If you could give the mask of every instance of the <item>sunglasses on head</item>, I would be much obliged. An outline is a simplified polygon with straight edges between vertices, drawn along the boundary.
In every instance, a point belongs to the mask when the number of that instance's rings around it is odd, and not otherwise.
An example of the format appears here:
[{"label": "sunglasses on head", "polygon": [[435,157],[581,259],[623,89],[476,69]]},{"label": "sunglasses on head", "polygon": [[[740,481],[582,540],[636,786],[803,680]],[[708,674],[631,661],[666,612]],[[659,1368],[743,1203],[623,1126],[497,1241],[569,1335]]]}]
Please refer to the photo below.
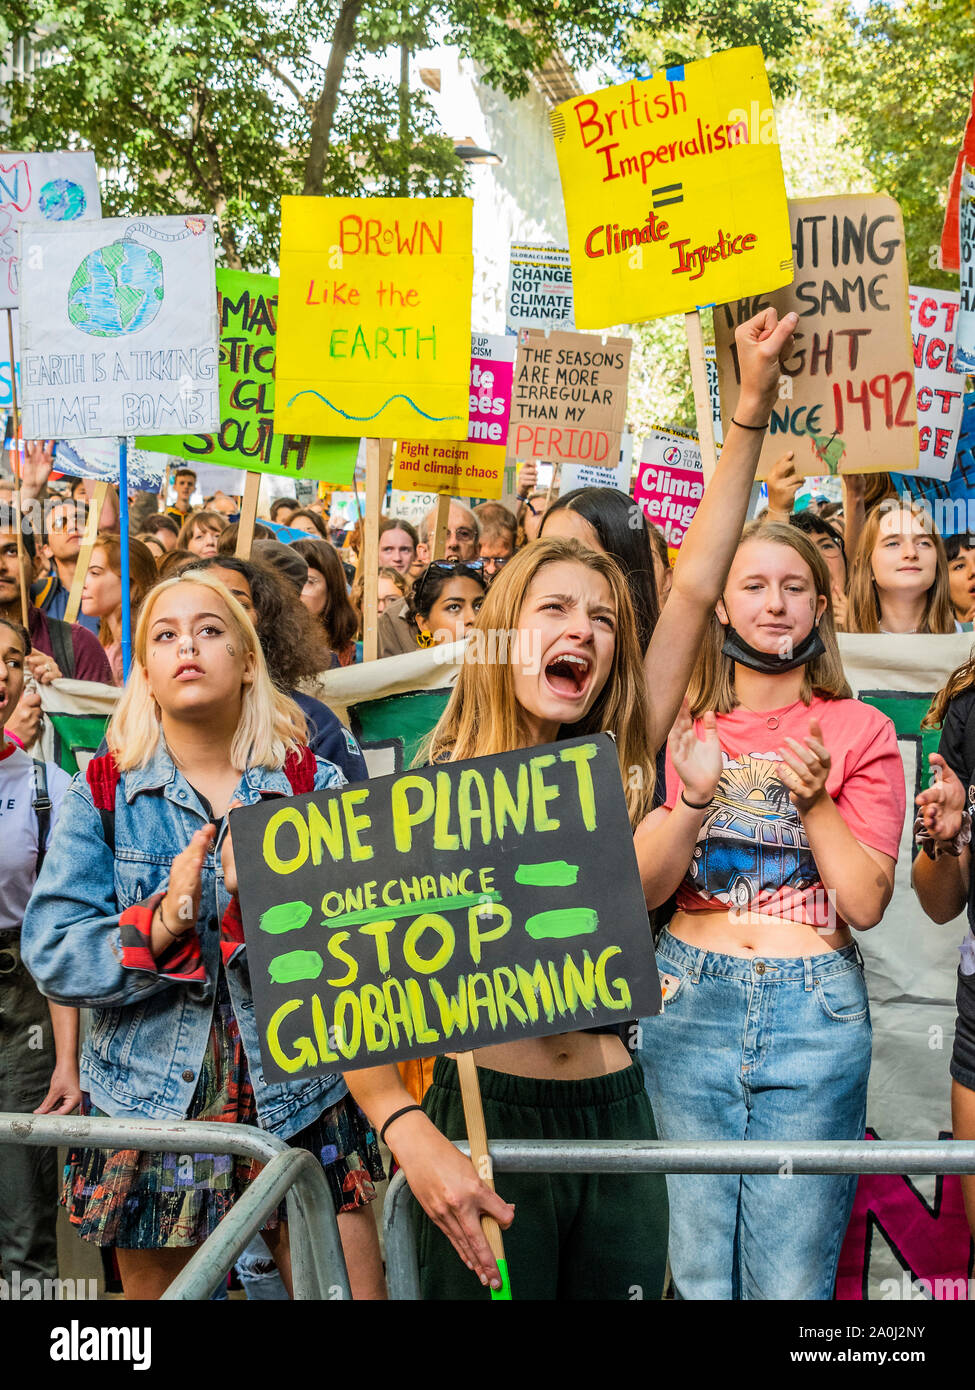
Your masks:
[{"label": "sunglasses on head", "polygon": [[443,575],[465,577],[471,577],[486,583],[488,578],[484,572],[484,561],[478,558],[473,560],[443,559],[430,562],[417,581],[414,586],[414,597],[418,599],[432,571]]}]

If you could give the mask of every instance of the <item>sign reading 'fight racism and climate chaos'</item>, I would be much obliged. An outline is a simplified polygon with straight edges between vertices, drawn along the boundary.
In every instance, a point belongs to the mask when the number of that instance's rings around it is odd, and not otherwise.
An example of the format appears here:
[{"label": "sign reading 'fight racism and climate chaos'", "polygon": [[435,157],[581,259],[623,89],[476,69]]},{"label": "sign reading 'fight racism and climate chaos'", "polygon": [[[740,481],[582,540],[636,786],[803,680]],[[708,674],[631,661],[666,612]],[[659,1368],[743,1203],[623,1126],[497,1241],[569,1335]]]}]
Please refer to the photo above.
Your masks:
[{"label": "sign reading 'fight racism and climate chaos'", "polygon": [[221,426],[216,434],[176,435],[139,441],[146,446],[200,463],[296,477],[305,477],[347,485],[353,480],[358,442],[344,438],[282,435],[275,430],[273,418],[274,405],[278,283],[275,277],[219,268],[216,273],[220,327],[219,385]]},{"label": "sign reading 'fight racism and climate chaos'", "polygon": [[793,270],[785,192],[769,85],[759,47],[736,49],[562,103],[551,116],[567,217],[577,326],[590,329],[645,320],[768,291],[791,282]]},{"label": "sign reading 'fight racism and climate chaos'", "polygon": [[218,338],[212,217],[196,215],[65,223],[55,229],[32,222],[21,227],[20,375],[23,430],[25,438],[81,439],[106,436],[209,432],[219,427]]},{"label": "sign reading 'fight racism and climate chaos'", "polygon": [[658,1013],[660,990],[615,743],[608,734],[374,778],[366,783],[239,809],[230,813],[247,949],[265,1074],[272,1079],[350,1069],[566,1031]]},{"label": "sign reading 'fight racism and climate chaos'", "polygon": [[796,269],[795,283],[775,293],[719,306],[713,313],[723,418],[726,432],[738,392],[739,377],[734,328],[770,303],[781,317],[792,310],[799,316],[792,354],[782,365],[787,379],[774,403],[759,465],[761,477],[787,449],[795,452],[795,469],[808,477],[840,472],[913,471],[918,467],[918,428],[904,230],[898,203],[884,195],[848,195],[789,201],[789,209]]},{"label": "sign reading 'fight racism and climate chaos'", "polygon": [[403,440],[398,443],[393,481],[393,488],[427,490],[454,496],[473,495],[489,499],[499,498],[502,493],[511,400],[515,341],[511,336],[471,334],[470,386],[466,440]]},{"label": "sign reading 'fight racism and climate chaos'", "polygon": [[283,198],[274,428],[292,434],[464,439],[467,427],[473,269],[471,200],[463,198],[322,198],[295,196]]}]

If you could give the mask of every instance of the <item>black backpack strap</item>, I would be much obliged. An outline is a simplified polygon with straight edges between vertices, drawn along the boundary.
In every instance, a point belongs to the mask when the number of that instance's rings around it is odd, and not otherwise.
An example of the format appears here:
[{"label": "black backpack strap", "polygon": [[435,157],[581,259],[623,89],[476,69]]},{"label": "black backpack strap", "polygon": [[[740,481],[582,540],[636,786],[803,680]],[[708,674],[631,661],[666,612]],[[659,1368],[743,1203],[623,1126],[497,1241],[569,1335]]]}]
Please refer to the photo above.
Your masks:
[{"label": "black backpack strap", "polygon": [[75,657],[70,626],[61,620],[48,618],[47,622],[52,646],[52,655],[64,677],[73,679],[75,672]]},{"label": "black backpack strap", "polygon": [[32,805],[37,823],[38,845],[35,870],[35,877],[39,875],[45,858],[53,806],[48,792],[46,764],[43,760],[33,759],[33,794]]}]

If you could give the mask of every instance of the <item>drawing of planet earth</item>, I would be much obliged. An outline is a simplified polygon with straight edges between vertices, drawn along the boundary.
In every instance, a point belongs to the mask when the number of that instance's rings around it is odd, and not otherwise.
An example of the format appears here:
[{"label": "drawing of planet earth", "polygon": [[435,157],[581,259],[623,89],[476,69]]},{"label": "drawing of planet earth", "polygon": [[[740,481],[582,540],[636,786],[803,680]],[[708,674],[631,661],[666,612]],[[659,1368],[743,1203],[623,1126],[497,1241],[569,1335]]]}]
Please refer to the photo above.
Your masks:
[{"label": "drawing of planet earth", "polygon": [[80,185],[68,179],[59,178],[45,182],[38,195],[38,207],[44,218],[54,221],[69,221],[81,218],[84,214],[87,205],[84,191]]},{"label": "drawing of planet earth", "polygon": [[116,337],[137,332],[153,321],[164,298],[163,263],[158,253],[130,240],[118,240],[89,254],[73,274],[68,295],[68,313],[71,323],[86,334],[98,337]]}]

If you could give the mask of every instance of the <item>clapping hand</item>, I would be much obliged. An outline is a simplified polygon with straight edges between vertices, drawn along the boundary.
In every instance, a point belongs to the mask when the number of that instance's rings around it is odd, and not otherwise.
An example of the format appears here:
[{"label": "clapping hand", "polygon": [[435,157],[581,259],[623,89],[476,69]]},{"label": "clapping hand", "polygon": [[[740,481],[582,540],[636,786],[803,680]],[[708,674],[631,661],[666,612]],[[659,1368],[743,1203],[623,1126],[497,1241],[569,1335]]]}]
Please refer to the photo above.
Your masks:
[{"label": "clapping hand", "polygon": [[928,760],[935,778],[931,786],[921,791],[914,801],[920,809],[923,827],[934,840],[946,842],[952,842],[960,831],[966,798],[964,786],[939,754],[930,754]]},{"label": "clapping hand", "polygon": [[810,810],[826,793],[825,788],[831,765],[831,757],[823,742],[823,732],[817,720],[811,718],[808,736],[801,741],[786,737],[783,742],[791,752],[780,749],[778,755],[781,760],[778,769],[779,776],[790,792],[790,799],[800,813]]},{"label": "clapping hand", "polygon": [[685,790],[687,800],[700,805],[709,802],[713,797],[723,770],[723,758],[717,732],[715,713],[708,711],[702,716],[703,736],[697,735],[686,698],[682,704],[669,736],[668,745],[672,762]]}]

